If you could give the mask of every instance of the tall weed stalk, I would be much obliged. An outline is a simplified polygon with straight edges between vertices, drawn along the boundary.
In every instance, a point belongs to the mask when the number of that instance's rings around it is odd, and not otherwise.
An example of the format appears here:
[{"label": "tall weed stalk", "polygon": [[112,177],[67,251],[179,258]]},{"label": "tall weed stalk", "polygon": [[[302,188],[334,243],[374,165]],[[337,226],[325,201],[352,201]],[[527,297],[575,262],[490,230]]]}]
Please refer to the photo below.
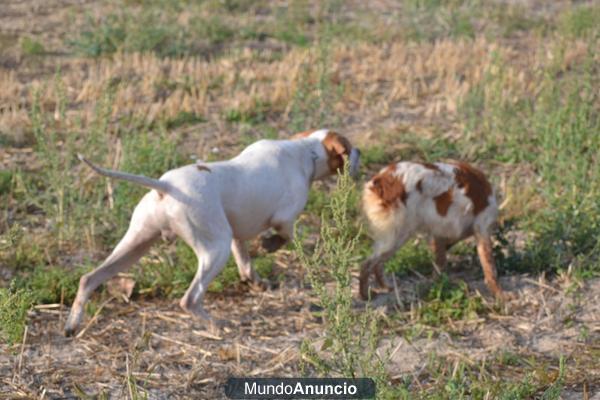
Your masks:
[{"label": "tall weed stalk", "polygon": [[302,359],[301,368],[306,374],[310,367],[322,376],[371,377],[377,382],[378,398],[396,398],[388,384],[388,376],[385,370],[385,357],[379,354],[377,350],[380,329],[378,316],[370,307],[360,310],[354,309],[353,304],[351,271],[357,259],[360,230],[355,227],[356,221],[349,217],[349,210],[356,206],[357,200],[355,184],[349,176],[347,169],[338,176],[337,187],[331,194],[329,202],[322,212],[320,234],[312,253],[307,253],[302,245],[302,241],[298,236],[294,243],[296,252],[302,265],[306,268],[308,279],[318,299],[318,306],[322,308],[323,330],[323,339],[318,341],[305,340],[301,347]]}]

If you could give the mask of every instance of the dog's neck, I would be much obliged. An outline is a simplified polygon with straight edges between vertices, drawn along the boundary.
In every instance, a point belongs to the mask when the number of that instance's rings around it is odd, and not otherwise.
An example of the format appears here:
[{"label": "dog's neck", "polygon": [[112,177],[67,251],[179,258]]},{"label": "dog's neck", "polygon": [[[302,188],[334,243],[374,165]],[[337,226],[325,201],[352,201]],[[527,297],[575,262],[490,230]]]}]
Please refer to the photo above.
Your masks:
[{"label": "dog's neck", "polygon": [[310,183],[316,180],[320,180],[331,174],[327,163],[327,154],[320,140],[316,139],[308,140],[303,140],[307,150],[307,161],[305,162],[306,168],[306,175]]},{"label": "dog's neck", "polygon": [[310,175],[310,182],[312,182],[315,180],[315,176],[317,171],[317,162],[319,158],[317,152],[311,149],[310,152],[311,159],[312,163],[312,171]]}]

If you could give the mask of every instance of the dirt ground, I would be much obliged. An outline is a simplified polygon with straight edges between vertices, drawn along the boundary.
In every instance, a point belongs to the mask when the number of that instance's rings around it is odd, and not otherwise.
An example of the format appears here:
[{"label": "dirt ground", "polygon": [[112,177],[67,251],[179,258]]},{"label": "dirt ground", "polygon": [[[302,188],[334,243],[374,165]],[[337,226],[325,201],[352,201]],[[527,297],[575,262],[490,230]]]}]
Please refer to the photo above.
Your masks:
[{"label": "dirt ground", "polygon": [[[243,287],[220,294],[210,294],[206,300],[206,308],[215,317],[232,321],[231,327],[215,331],[192,319],[178,308],[177,302],[133,300],[127,304],[112,298],[97,315],[84,322],[84,330],[75,338],[65,338],[62,331],[67,309],[59,305],[39,306],[32,313],[25,344],[17,354],[0,355],[1,396],[8,398],[80,398],[83,392],[89,395],[107,393],[112,399],[127,395],[127,376],[132,376],[146,388],[150,399],[185,398],[224,399],[222,386],[228,376],[298,376],[299,344],[306,338],[317,339],[321,334],[321,324],[311,311],[313,302],[309,290],[301,287],[301,279],[288,279],[280,288],[265,292],[252,292]],[[548,282],[523,275],[504,278],[500,283],[517,296],[506,304],[506,312],[489,314],[482,318],[461,322],[452,335],[444,332],[409,342],[393,330],[384,332],[380,350],[381,354],[390,354],[389,371],[394,379],[408,377],[417,382],[424,378],[424,367],[431,352],[457,362],[475,363],[493,354],[513,353],[541,359],[563,355],[577,360],[579,350],[584,358],[590,349],[600,349],[600,279],[588,280],[575,297],[564,296],[562,289],[573,282]],[[562,396],[566,399],[583,398],[584,383],[588,398],[600,397],[600,368],[579,370],[576,365],[568,369],[572,386],[567,385]],[[380,309],[396,312],[396,297],[403,302],[416,300],[415,287],[423,279],[414,277],[399,282],[398,292],[379,298]],[[471,289],[485,291],[482,282],[467,280]],[[450,278],[465,278],[465,271],[451,273]],[[558,366],[550,366],[542,373],[555,374]],[[582,336],[582,326],[588,326],[587,337]]]},{"label": "dirt ground", "polygon": [[[128,381],[131,377],[146,390],[149,399],[191,398],[204,399],[224,399],[222,386],[228,376],[299,376],[300,346],[303,340],[322,337],[322,321],[314,314],[316,300],[304,283],[303,271],[289,251],[279,251],[275,268],[286,277],[276,289],[256,293],[243,284],[206,297],[206,309],[215,317],[230,321],[232,325],[215,332],[181,311],[176,300],[132,298],[127,302],[111,297],[83,322],[83,331],[71,339],[62,335],[69,304],[38,305],[31,311],[24,341],[12,351],[0,344],[0,398],[72,399],[79,398],[133,398]],[[490,357],[515,354],[524,360],[549,360],[534,373],[555,378],[559,366],[550,362],[562,355],[571,359],[562,399],[600,399],[600,278],[575,283],[566,273],[550,279],[525,274],[501,277],[501,284],[516,298],[480,317],[457,322],[448,329],[428,328],[430,333],[408,341],[405,327],[390,324],[384,328],[379,353],[390,354],[388,369],[393,381],[407,380],[417,388],[429,379],[425,366],[432,353],[445,358],[451,363],[475,365]],[[378,131],[412,129],[425,135],[456,136],[463,132],[452,111],[456,106],[456,98],[479,81],[471,77],[483,75],[485,58],[494,51],[505,51],[514,62],[517,79],[529,78],[525,66],[535,58],[528,42],[493,44],[480,40],[468,44],[443,42],[422,49],[391,47],[378,51],[366,46],[357,50],[336,49],[336,76],[359,82],[344,94],[347,108],[341,114],[346,133],[363,143],[379,139]],[[98,90],[115,70],[105,61],[92,62],[69,56],[65,50],[65,20],[74,26],[84,23],[81,11],[102,8],[101,2],[90,0],[59,0],[37,1],[3,0],[0,9],[0,76],[6,91],[0,94],[0,112],[12,133],[15,147],[0,149],[0,166],[35,170],[37,161],[27,137],[18,130],[30,100],[29,83],[51,78],[59,64],[79,109],[93,108]],[[429,279],[425,277],[411,276],[398,281],[398,290],[375,300],[378,309],[389,318],[400,315],[410,321],[413,308],[420,300],[415,288]],[[228,144],[227,128],[210,116],[203,128],[206,135],[193,144],[198,153]],[[148,64],[154,70],[185,69],[191,66],[136,56],[116,55],[117,73],[128,74],[127,62],[135,69]],[[44,34],[45,57],[32,60],[21,56],[17,40],[20,36]],[[463,279],[472,291],[481,291],[492,310],[493,306],[477,270],[451,270],[449,279]],[[288,68],[284,62],[282,71],[265,71],[286,85]],[[408,82],[404,93],[385,78],[398,71],[397,81]],[[533,0],[535,12],[549,12],[555,5]],[[501,376],[521,377],[519,367],[504,366]],[[422,79],[414,84],[412,62],[421,61]],[[383,98],[392,91],[398,95],[394,100],[368,103],[364,98]],[[223,108],[218,99],[206,100],[206,110]],[[451,58],[453,74],[443,75],[448,66],[435,64]],[[132,107],[147,107],[147,98],[139,95]],[[144,80],[132,72],[132,82],[144,81],[149,88],[157,82]],[[255,73],[250,60],[241,75]],[[8,280],[12,273],[0,267],[0,277]],[[393,8],[387,1],[376,1],[373,6]],[[364,64],[350,65],[346,60],[360,60],[364,52]],[[213,68],[227,77],[228,65]],[[44,223],[36,220],[32,229],[45,229]],[[463,65],[463,58],[472,58],[474,67]],[[572,62],[576,63],[579,47],[574,46]],[[289,64],[295,68],[302,63],[290,57]],[[88,86],[81,85],[84,76],[93,78]],[[496,168],[508,177],[516,172]],[[181,136],[188,134],[193,128],[182,128]],[[381,71],[372,71],[371,66],[381,65]],[[267,84],[256,91],[272,90]],[[400,59],[406,71],[397,67]],[[365,306],[357,300],[356,308]],[[462,77],[454,83],[454,75]],[[284,124],[277,121],[279,131]]]}]

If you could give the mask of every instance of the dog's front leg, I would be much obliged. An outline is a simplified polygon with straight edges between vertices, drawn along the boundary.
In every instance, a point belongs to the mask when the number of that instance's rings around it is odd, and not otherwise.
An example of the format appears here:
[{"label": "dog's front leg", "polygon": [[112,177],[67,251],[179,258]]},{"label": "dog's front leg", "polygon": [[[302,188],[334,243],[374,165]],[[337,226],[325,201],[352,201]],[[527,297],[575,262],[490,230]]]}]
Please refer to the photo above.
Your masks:
[{"label": "dog's front leg", "polygon": [[413,234],[411,230],[407,229],[396,234],[395,238],[390,240],[375,242],[374,247],[374,252],[365,262],[361,268],[359,280],[359,294],[363,300],[368,300],[370,296],[369,287],[369,278],[371,274],[375,275],[376,281],[380,287],[390,290],[392,286],[385,275],[384,268],[385,264],[409,238]]},{"label": "dog's front leg", "polygon": [[244,242],[234,238],[231,245],[231,250],[235,260],[242,281],[249,281],[256,285],[263,290],[267,289],[269,285],[267,281],[262,279],[254,269],[252,266],[251,259]]},{"label": "dog's front leg", "polygon": [[391,289],[391,286],[384,272],[384,268],[385,262],[390,259],[398,248],[394,248],[394,249],[382,254],[374,254],[365,261],[361,267],[359,279],[359,294],[363,300],[368,300],[370,296],[369,287],[369,276],[374,275],[379,286],[385,289]]},{"label": "dog's front leg", "polygon": [[294,224],[295,218],[283,221],[279,220],[275,220],[272,222],[273,226],[277,233],[268,237],[262,239],[261,244],[262,247],[269,252],[274,252],[278,250],[286,244],[293,241],[294,231]]}]

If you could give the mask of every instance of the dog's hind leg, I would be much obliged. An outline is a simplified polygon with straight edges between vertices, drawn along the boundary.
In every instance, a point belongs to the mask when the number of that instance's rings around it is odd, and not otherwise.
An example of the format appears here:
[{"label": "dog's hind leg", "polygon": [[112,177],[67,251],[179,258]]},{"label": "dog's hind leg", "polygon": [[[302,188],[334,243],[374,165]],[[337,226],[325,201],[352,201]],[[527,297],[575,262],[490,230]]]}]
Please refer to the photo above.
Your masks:
[{"label": "dog's hind leg", "polygon": [[476,234],[477,244],[477,250],[484,274],[484,281],[488,288],[496,298],[503,299],[505,295],[497,281],[497,273],[495,263],[493,256],[492,245],[491,239],[488,235]]},{"label": "dog's hind leg", "polygon": [[433,266],[436,274],[441,275],[445,268],[447,263],[447,256],[446,254],[447,250],[453,243],[446,239],[441,237],[433,237],[430,243],[430,246],[434,255],[434,259]]},{"label": "dog's hind leg", "polygon": [[198,270],[190,286],[180,301],[180,306],[186,311],[206,321],[213,321],[212,317],[203,308],[203,299],[208,286],[223,269],[229,257],[232,238],[231,230],[228,225],[224,224],[220,229],[210,229],[215,234],[210,234],[199,229],[193,229],[193,238],[184,237],[184,239],[194,250],[198,258]]},{"label": "dog's hind leg", "polygon": [[137,261],[151,246],[160,236],[160,232],[152,218],[151,199],[145,198],[135,210],[128,229],[124,236],[107,259],[96,269],[82,276],[80,280],[78,291],[65,326],[65,334],[70,337],[76,330],[81,321],[85,304],[94,290],[103,283],[120,272],[125,270]]}]

